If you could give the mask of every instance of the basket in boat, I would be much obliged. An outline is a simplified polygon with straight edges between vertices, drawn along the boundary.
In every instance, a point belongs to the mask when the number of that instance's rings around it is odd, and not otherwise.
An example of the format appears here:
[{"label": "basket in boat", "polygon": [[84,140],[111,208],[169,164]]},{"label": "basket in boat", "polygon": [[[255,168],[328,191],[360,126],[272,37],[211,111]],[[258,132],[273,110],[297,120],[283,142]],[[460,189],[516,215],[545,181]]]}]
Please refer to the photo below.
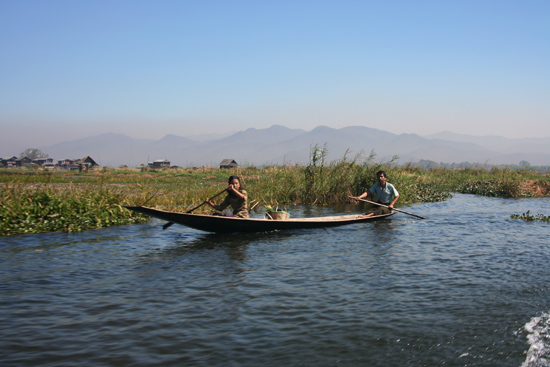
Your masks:
[{"label": "basket in boat", "polygon": [[291,215],[287,212],[283,211],[267,211],[266,214],[267,219],[276,220],[288,220],[290,216]]}]

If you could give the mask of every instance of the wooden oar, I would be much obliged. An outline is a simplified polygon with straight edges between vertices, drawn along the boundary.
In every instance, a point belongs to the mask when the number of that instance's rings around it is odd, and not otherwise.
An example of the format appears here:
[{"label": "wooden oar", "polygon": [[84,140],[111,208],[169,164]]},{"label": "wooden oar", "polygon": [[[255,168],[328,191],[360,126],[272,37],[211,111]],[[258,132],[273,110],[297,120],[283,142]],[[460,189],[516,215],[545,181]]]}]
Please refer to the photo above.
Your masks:
[{"label": "wooden oar", "polygon": [[[205,204],[206,204],[207,201],[206,200],[202,202],[202,203],[195,207],[187,211],[186,213],[190,213],[197,209]],[[169,222],[163,225],[163,230],[167,229],[168,228],[175,223],[171,222]],[[228,189],[224,189],[224,190],[220,192],[214,196],[207,200],[211,200],[215,198],[225,192]]]},{"label": "wooden oar", "polygon": [[390,208],[389,206],[375,202],[363,199],[352,197],[354,196],[348,196],[353,199],[362,201],[377,205],[388,208],[391,210],[393,210],[407,214],[415,217],[421,219],[427,219],[427,218],[417,215],[411,213],[398,209],[394,208]]}]

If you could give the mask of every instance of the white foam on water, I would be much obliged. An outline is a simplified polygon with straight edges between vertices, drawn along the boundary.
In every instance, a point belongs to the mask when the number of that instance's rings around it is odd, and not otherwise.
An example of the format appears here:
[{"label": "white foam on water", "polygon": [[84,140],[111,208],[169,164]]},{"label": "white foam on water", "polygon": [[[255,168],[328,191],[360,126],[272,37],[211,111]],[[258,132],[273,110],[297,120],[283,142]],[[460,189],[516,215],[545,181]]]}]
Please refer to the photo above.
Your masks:
[{"label": "white foam on water", "polygon": [[530,346],[529,350],[528,350],[526,359],[522,365],[522,367],[550,367],[550,313],[544,313],[539,316],[532,318],[529,322],[525,324],[524,329],[528,332],[527,339]]}]

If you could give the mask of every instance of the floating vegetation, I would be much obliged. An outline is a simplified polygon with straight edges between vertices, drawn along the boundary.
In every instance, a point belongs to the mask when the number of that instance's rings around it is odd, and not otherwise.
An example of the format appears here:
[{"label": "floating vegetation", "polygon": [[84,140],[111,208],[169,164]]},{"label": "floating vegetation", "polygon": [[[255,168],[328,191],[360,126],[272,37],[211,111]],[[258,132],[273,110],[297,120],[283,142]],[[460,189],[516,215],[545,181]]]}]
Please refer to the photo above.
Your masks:
[{"label": "floating vegetation", "polygon": [[512,220],[513,219],[520,219],[528,222],[531,221],[536,221],[549,222],[550,220],[550,216],[546,216],[542,214],[532,215],[531,216],[530,211],[526,211],[528,212],[520,214],[515,214],[511,215]]},{"label": "floating vegetation", "polygon": [[76,187],[72,185],[66,185],[62,187],[48,187],[29,188],[19,184],[11,185],[0,185],[1,202],[0,207],[0,234],[5,235],[15,235],[29,233],[39,233],[55,231],[74,232],[89,229],[96,229],[119,225],[131,224],[146,221],[146,219],[127,210],[120,204],[124,202],[123,196],[114,189],[107,187]]},{"label": "floating vegetation", "polygon": [[422,183],[416,183],[407,188],[410,193],[410,202],[437,202],[444,201],[451,197],[451,193],[444,188],[436,184]]},{"label": "floating vegetation", "polygon": [[518,181],[504,180],[496,180],[481,181],[473,181],[464,183],[457,188],[458,192],[466,194],[473,194],[491,197],[501,197],[505,198],[520,197],[520,185]]}]

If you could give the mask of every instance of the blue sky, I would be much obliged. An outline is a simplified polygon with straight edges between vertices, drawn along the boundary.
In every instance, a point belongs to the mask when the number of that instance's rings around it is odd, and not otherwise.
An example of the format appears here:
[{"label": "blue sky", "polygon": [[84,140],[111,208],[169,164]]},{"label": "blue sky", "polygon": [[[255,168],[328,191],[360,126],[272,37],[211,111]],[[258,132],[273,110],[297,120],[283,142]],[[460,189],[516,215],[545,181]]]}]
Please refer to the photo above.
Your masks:
[{"label": "blue sky", "polygon": [[308,130],[320,125],[335,127],[362,125],[397,133],[431,134],[447,130],[461,134],[515,137],[550,137],[550,1],[464,0],[457,1],[283,0],[227,1],[45,0],[0,0],[0,126],[2,131],[0,155],[19,154],[8,149],[49,146],[54,143],[109,132],[123,133],[134,138],[160,138],[168,133],[183,136],[237,131],[252,127],[265,128],[275,124]]}]

